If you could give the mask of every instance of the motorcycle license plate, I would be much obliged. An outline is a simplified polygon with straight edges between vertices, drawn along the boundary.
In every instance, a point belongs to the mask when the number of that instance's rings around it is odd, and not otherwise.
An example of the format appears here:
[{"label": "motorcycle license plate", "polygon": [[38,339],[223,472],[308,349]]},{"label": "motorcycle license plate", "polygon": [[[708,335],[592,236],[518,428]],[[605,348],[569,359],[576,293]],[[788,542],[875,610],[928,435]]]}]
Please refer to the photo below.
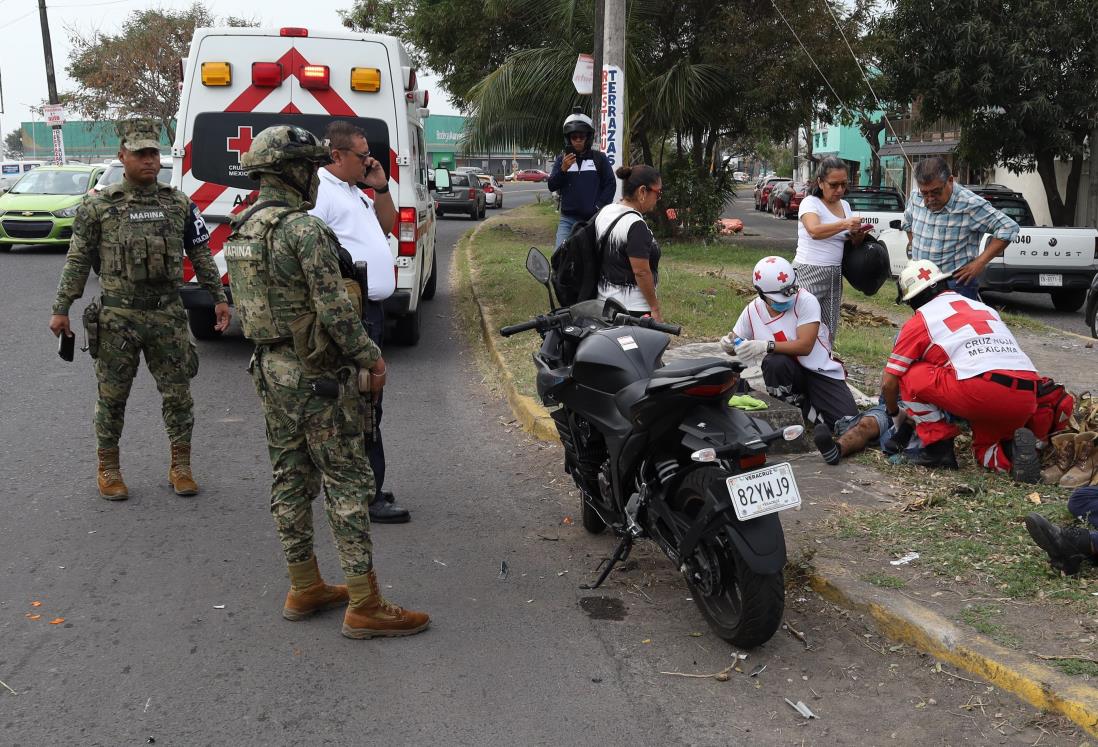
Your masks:
[{"label": "motorcycle license plate", "polygon": [[726,483],[737,516],[741,521],[787,509],[800,507],[801,499],[791,466],[786,462],[761,469],[728,477]]},{"label": "motorcycle license plate", "polygon": [[1063,279],[1061,274],[1047,274],[1041,273],[1039,276],[1039,285],[1043,287],[1062,287],[1063,283]]}]

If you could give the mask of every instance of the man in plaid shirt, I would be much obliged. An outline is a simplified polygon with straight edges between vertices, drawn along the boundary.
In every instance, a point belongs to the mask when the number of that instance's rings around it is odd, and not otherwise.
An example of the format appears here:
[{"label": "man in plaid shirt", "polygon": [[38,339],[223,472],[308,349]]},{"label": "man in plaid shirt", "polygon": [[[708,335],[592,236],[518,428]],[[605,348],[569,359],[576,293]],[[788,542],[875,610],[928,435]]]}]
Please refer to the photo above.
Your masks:
[{"label": "man in plaid shirt", "polygon": [[[1012,219],[960,184],[956,184],[947,163],[940,156],[921,161],[915,166],[914,173],[917,189],[911,194],[901,228],[908,232],[912,260],[931,260],[945,273],[952,273],[949,283],[950,289],[978,301],[979,278],[990,261],[1001,254],[1019,232],[1019,225]],[[993,234],[983,252],[978,251],[984,233]]]}]

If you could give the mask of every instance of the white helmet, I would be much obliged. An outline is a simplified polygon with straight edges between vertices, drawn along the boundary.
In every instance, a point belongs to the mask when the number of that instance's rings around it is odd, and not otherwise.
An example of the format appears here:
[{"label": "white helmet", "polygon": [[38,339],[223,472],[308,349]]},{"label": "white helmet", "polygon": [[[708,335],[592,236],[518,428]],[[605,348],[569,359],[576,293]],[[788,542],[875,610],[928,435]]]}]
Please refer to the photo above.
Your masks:
[{"label": "white helmet", "polygon": [[752,277],[754,287],[761,293],[772,301],[781,302],[785,301],[796,294],[798,289],[796,283],[796,271],[788,260],[777,256],[768,256],[758,261],[754,268]]},{"label": "white helmet", "polygon": [[566,138],[573,132],[581,132],[588,135],[593,135],[594,131],[593,123],[590,117],[584,115],[581,107],[575,107],[570,115],[565,120],[563,126],[563,132]]},{"label": "white helmet", "polygon": [[928,260],[922,259],[909,262],[900,273],[898,283],[901,295],[903,301],[908,301],[936,283],[951,277],[952,273],[943,273],[936,264]]}]

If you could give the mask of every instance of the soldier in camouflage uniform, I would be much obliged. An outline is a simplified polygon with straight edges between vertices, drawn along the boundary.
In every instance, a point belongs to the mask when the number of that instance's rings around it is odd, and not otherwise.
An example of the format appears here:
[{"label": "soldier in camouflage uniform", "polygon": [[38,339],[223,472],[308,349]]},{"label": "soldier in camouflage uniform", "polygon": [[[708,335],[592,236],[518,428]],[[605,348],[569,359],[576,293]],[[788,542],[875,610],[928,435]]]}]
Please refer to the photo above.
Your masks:
[{"label": "soldier in camouflage uniform", "polygon": [[119,123],[121,139],[119,155],[126,173],[123,181],[83,200],[74,219],[73,233],[49,325],[55,335],[71,335],[69,308],[83,293],[90,269],[97,264],[102,292],[98,317],[88,319],[90,341],[98,329],[98,351],[91,346],[99,388],[94,420],[98,451],[97,483],[101,497],[110,500],[125,500],[129,494],[119,466],[119,446],[126,404],[142,351],[163,399],[162,412],[170,442],[171,457],[168,478],[177,495],[194,495],[199,490],[191,471],[191,439],[194,422],[190,383],[198,368],[197,352],[187,332],[186,315],[179,296],[184,251],[190,259],[202,284],[213,296],[219,332],[229,325],[230,313],[217,269],[207,245],[209,234],[198,210],[182,192],[155,180],[160,170],[159,124],[142,119]]},{"label": "soldier in camouflage uniform", "polygon": [[[379,348],[367,335],[341,277],[337,259],[338,240],[321,220],[307,214],[319,188],[318,166],[329,161],[329,149],[310,132],[295,126],[274,126],[260,133],[240,161],[248,175],[261,181],[257,202],[234,222],[234,232],[223,245],[234,298],[246,336],[256,344],[250,368],[264,412],[273,477],[271,509],[287,561],[291,583],[282,614],[288,620],[299,620],[323,609],[348,604],[341,632],[351,638],[416,634],[429,626],[429,616],[390,604],[381,596],[372,562],[368,498],[374,494],[374,481],[363,441],[369,409],[366,397],[379,395],[385,382],[386,367]],[[347,585],[327,585],[321,578],[313,548],[312,499],[323,486],[327,516],[336,541]]]}]

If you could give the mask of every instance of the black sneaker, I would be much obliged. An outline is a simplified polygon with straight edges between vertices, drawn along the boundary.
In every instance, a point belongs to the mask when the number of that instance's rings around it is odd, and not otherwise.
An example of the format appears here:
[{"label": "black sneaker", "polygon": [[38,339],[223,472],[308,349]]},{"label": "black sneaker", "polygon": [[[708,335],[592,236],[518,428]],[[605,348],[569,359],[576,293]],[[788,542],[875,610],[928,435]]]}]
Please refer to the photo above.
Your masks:
[{"label": "black sneaker", "polygon": [[1052,524],[1040,514],[1031,513],[1025,517],[1025,525],[1028,532],[1038,546],[1048,554],[1050,566],[1071,576],[1077,573],[1084,559],[1095,557],[1089,531],[1084,528],[1076,526],[1058,527]]},{"label": "black sneaker", "polygon": [[892,434],[888,440],[883,445],[883,453],[890,456],[894,454],[898,454],[906,449],[915,431],[914,423],[908,419],[903,422],[900,426],[894,429]]},{"label": "black sneaker", "polygon": [[908,463],[929,468],[948,469],[959,469],[954,449],[954,439],[945,439],[923,447]]},{"label": "black sneaker", "polygon": [[826,424],[820,423],[814,427],[813,434],[813,440],[821,455],[827,464],[832,465],[837,465],[841,459],[841,452],[840,448],[834,439],[830,428]]},{"label": "black sneaker", "polygon": [[1012,445],[1011,454],[1012,461],[1010,473],[1013,480],[1020,483],[1035,484],[1040,481],[1041,473],[1040,457],[1037,450],[1037,441],[1033,432],[1026,428],[1020,428],[1015,431]]}]

